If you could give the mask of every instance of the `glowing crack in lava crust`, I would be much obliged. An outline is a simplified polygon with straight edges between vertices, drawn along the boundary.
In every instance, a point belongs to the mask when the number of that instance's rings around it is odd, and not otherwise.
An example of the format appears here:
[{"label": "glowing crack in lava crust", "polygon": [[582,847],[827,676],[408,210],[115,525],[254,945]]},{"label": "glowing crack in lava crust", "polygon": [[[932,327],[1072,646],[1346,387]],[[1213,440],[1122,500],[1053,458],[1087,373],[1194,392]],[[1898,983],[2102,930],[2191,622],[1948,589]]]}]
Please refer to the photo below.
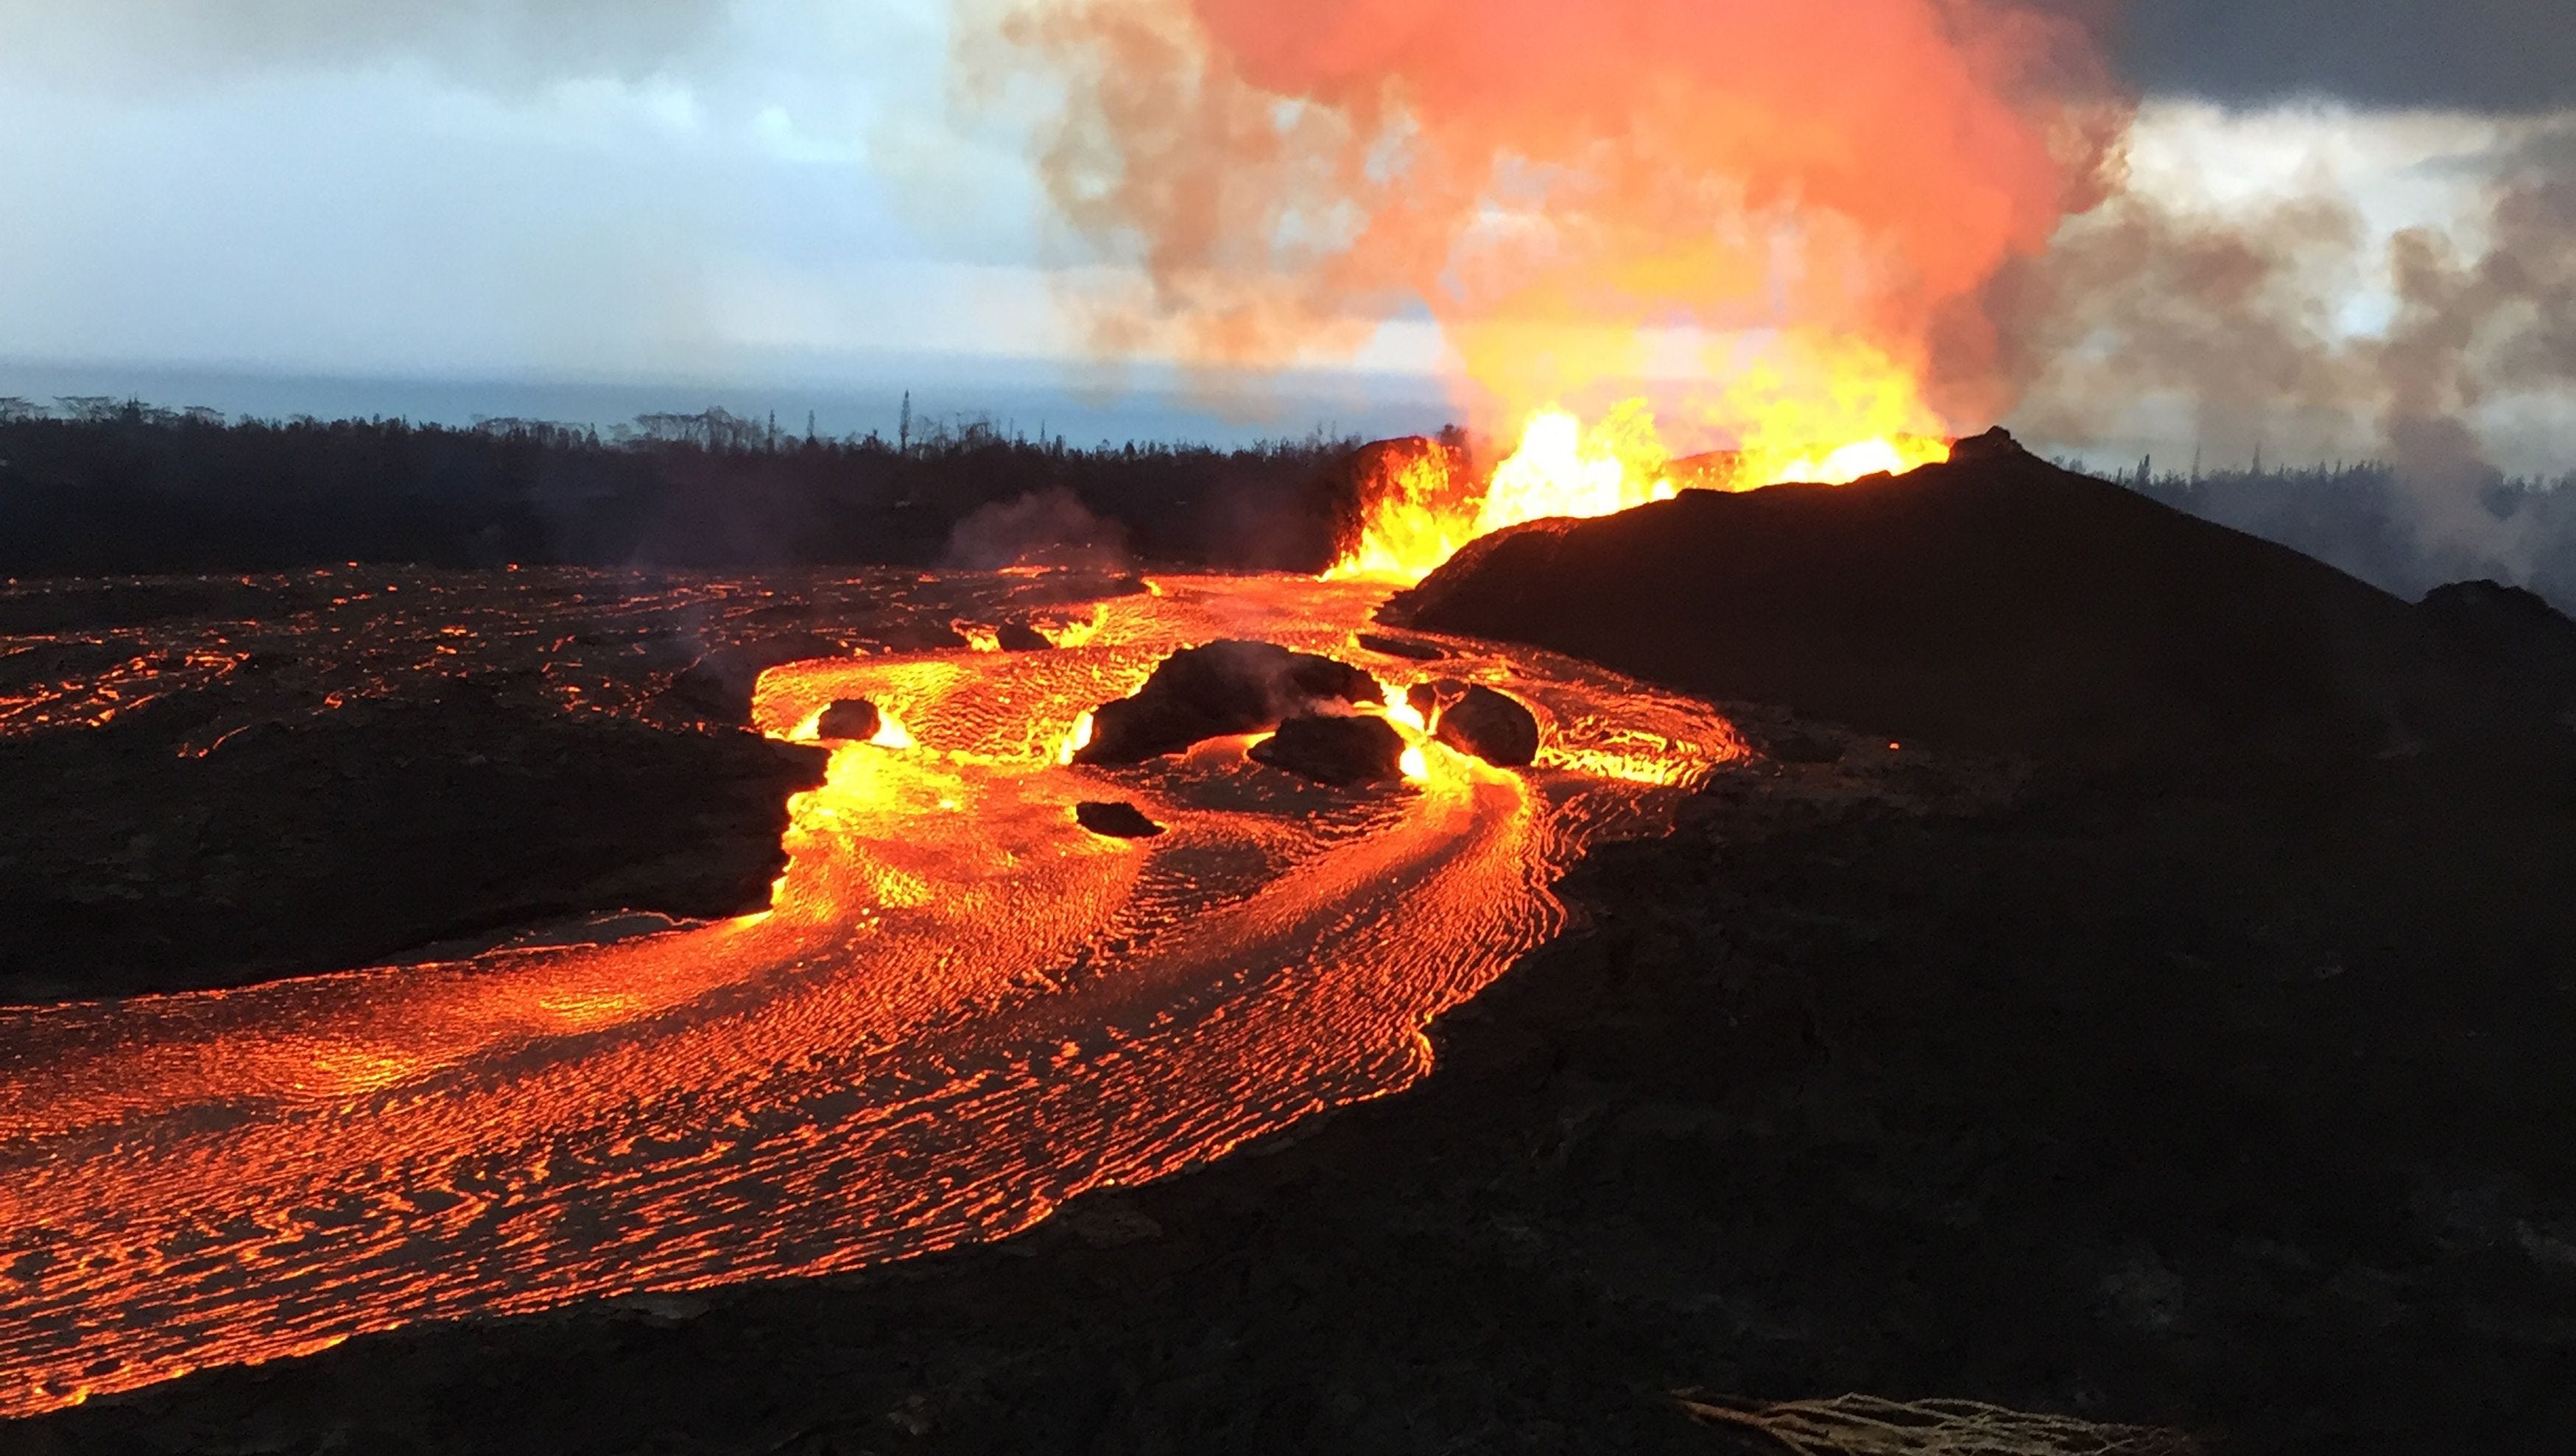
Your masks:
[{"label": "glowing crack in lava crust", "polygon": [[[469,961],[366,969],[231,990],[0,1011],[0,1413],[26,1414],[210,1365],[275,1358],[425,1318],[528,1311],[582,1298],[840,1270],[1021,1230],[1080,1190],[1167,1175],[1326,1108],[1399,1090],[1427,1070],[1426,1025],[1559,927],[1551,883],[1588,842],[1646,826],[1682,789],[1744,749],[1710,709],[1544,653],[1463,642],[1433,665],[1380,657],[1355,645],[1385,585],[1282,577],[1161,578],[1150,592],[1104,601],[1076,645],[1025,653],[960,651],[790,663],[761,678],[756,721],[784,738],[834,698],[869,697],[902,732],[835,749],[827,786],[793,800],[789,864],[767,913],[604,945],[492,953]],[[1530,772],[1502,772],[1413,734],[1418,781],[1373,792],[1331,791],[1248,761],[1239,737],[1130,770],[1066,766],[1060,752],[1088,708],[1133,690],[1169,651],[1227,635],[1334,653],[1399,686],[1431,673],[1506,687],[1541,715],[1545,747]],[[1130,799],[1169,831],[1146,842],[1102,838],[1076,826],[1075,803]]]}]

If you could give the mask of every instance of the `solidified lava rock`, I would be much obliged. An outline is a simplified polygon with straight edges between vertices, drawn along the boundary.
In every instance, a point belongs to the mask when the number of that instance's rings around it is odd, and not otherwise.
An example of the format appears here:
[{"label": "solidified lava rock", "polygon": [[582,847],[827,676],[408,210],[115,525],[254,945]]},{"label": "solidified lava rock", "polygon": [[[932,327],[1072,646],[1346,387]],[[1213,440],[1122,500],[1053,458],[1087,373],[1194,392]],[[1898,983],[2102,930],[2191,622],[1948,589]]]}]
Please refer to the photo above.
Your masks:
[{"label": "solidified lava rock", "polygon": [[1173,653],[1134,696],[1103,705],[1095,713],[1093,739],[1074,758],[1082,763],[1130,763],[1181,751],[1209,738],[1261,730],[1310,711],[1316,704],[1336,700],[1357,704],[1379,702],[1383,691],[1375,678],[1363,670],[1328,658],[1255,641],[1223,640]]},{"label": "solidified lava rock", "polygon": [[1132,839],[1155,837],[1167,832],[1165,827],[1153,821],[1133,804],[1125,801],[1083,801],[1076,805],[1075,816],[1078,823],[1087,830],[1105,837]]},{"label": "solidified lava rock", "polygon": [[2435,587],[2415,608],[2467,659],[2515,687],[2541,710],[2576,720],[2576,623],[2534,592],[2488,580],[2471,580]]},{"label": "solidified lava rock", "polygon": [[792,632],[755,642],[723,647],[707,653],[676,676],[664,696],[667,702],[681,705],[709,721],[729,726],[742,726],[749,718],[757,681],[764,670],[787,662],[848,655],[839,643],[809,632]]},{"label": "solidified lava rock", "polygon": [[1826,764],[1838,762],[1845,756],[1845,745],[1829,735],[1794,729],[1785,729],[1761,740],[1756,746],[1766,756],[1784,763],[1805,764]]},{"label": "solidified lava rock", "polygon": [[1514,698],[1477,684],[1440,712],[1436,735],[1441,742],[1500,767],[1526,767],[1534,761],[1539,745],[1540,733],[1535,714]]},{"label": "solidified lava rock", "polygon": [[880,626],[875,635],[888,650],[896,652],[928,652],[962,650],[969,646],[968,640],[949,623],[925,619],[900,620]]},{"label": "solidified lava rock", "polygon": [[1420,661],[1438,660],[1448,656],[1447,651],[1436,644],[1410,638],[1402,638],[1374,633],[1358,633],[1354,638],[1361,648],[1389,655]]},{"label": "solidified lava rock", "polygon": [[2525,749],[2564,729],[2515,704],[2505,675],[2477,668],[2436,626],[2445,609],[2420,610],[2310,557],[2177,511],[2118,485],[2059,469],[1992,433],[1961,442],[1953,463],[1844,486],[1784,485],[1740,493],[1697,491],[1595,520],[1540,522],[1482,537],[1383,612],[1396,625],[1530,643],[1706,697],[1783,705],[1817,719],[1936,744],[2086,763],[2202,763],[2247,755],[2291,768],[2365,762],[2418,745],[2486,753],[2507,737]]},{"label": "solidified lava rock", "polygon": [[1467,684],[1455,678],[1439,678],[1417,682],[1408,689],[1406,695],[1407,704],[1428,722],[1436,718],[1440,708],[1459,700],[1467,691]]},{"label": "solidified lava rock", "polygon": [[248,727],[201,756],[173,750],[192,711],[185,700],[137,712],[98,730],[0,739],[0,780],[11,802],[0,833],[0,1002],[185,990],[380,963],[430,945],[621,910],[716,918],[761,909],[781,868],[789,796],[820,784],[829,755],[741,730],[665,730],[608,715],[567,716],[545,700],[521,701],[455,683],[433,698],[356,703],[336,713]]},{"label": "solidified lava rock", "polygon": [[1026,622],[1014,620],[1000,624],[996,630],[997,643],[1000,649],[1007,652],[1039,651],[1052,649],[1053,643]]},{"label": "solidified lava rock", "polygon": [[1257,761],[1328,784],[1344,786],[1399,780],[1402,776],[1401,760],[1406,746],[1400,734],[1383,719],[1372,716],[1310,715],[1286,719],[1273,736],[1252,747],[1248,755]]},{"label": "solidified lava rock", "polygon": [[863,742],[876,736],[883,724],[882,714],[875,704],[865,699],[839,699],[830,704],[821,715],[817,724],[817,737],[827,742]]},{"label": "solidified lava rock", "polygon": [[2010,432],[2001,426],[1995,426],[1980,435],[1959,439],[1953,443],[1950,463],[1961,464],[2007,460],[2015,457],[2030,458]]}]

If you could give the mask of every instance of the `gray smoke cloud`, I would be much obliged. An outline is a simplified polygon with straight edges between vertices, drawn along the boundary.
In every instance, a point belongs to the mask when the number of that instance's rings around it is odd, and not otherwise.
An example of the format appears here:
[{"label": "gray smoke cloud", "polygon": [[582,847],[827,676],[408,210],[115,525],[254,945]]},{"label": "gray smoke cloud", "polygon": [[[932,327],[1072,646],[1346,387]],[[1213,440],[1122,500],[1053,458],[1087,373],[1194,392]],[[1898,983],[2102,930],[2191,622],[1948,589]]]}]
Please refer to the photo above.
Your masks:
[{"label": "gray smoke cloud", "polygon": [[1092,513],[1071,490],[1061,486],[982,506],[962,519],[953,528],[944,561],[951,566],[986,570],[1023,565],[1115,569],[1129,564],[1128,538],[1124,525]]},{"label": "gray smoke cloud", "polygon": [[[2481,412],[2501,401],[2535,397],[2576,404],[2576,115],[2533,125],[2494,164],[2480,214],[2451,229],[2415,227],[2377,236],[2350,201],[2329,195],[2285,198],[2250,212],[2185,212],[2132,191],[2066,232],[2048,254],[1998,278],[1986,301],[2009,343],[2008,379],[2020,392],[2016,423],[2037,437],[2075,443],[2122,435],[2141,400],[2182,401],[2194,435],[2241,461],[2248,444],[2303,438],[2382,457],[2396,467],[2424,544],[2446,557],[2485,560],[2516,574],[2532,565],[2523,522],[2488,511],[2481,496],[2500,476],[2478,430]],[[2383,328],[2352,329],[2344,310],[2364,290],[2382,291],[2393,304]]]},{"label": "gray smoke cloud", "polygon": [[728,0],[280,0],[0,0],[0,69],[51,82],[144,88],[217,82],[246,72],[296,68],[335,69],[414,61],[475,83],[510,88],[572,77],[640,78],[664,69],[702,46],[733,8]]}]

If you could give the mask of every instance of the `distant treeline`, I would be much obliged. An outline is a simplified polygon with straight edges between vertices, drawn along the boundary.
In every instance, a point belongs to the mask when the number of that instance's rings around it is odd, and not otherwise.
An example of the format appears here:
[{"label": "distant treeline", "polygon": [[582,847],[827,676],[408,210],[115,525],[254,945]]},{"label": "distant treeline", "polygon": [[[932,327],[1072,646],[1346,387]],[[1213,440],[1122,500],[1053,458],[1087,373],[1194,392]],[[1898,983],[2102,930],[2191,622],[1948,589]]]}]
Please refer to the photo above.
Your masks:
[{"label": "distant treeline", "polygon": [[[822,437],[718,410],[647,415],[609,432],[536,420],[491,419],[466,428],[387,421],[256,420],[107,399],[60,399],[45,407],[0,397],[0,576],[252,572],[362,559],[463,567],[520,564],[745,568],[844,564],[999,565],[1024,556],[1318,571],[1356,520],[1351,441],[1320,436],[1235,449],[1030,439],[975,421],[903,421],[895,436]],[[2441,582],[2486,576],[2528,586],[2576,611],[2576,483],[2505,479],[2434,491],[2379,463],[2177,475],[2143,461],[2108,478],[2186,511],[2291,546],[2411,600]]]},{"label": "distant treeline", "polygon": [[610,433],[542,421],[497,418],[463,428],[395,421],[231,420],[206,409],[171,410],[111,399],[64,399],[46,407],[0,398],[0,576],[265,571],[356,559],[473,567],[518,563],[738,568],[841,564],[998,565],[1023,554],[1285,569],[1321,569],[1352,506],[1340,464],[1353,442],[1319,437],[1233,449],[1180,445],[1070,445],[1006,434],[982,420],[915,423],[908,410],[897,437],[826,438],[718,410],[645,416]]},{"label": "distant treeline", "polygon": [[2389,464],[2371,462],[2186,474],[2154,471],[2151,459],[2108,478],[2167,504],[2223,525],[2285,544],[2411,601],[2446,581],[2487,578],[2529,587],[2565,611],[2576,612],[2576,476],[2556,481],[2503,478],[2430,482],[2410,479]]}]

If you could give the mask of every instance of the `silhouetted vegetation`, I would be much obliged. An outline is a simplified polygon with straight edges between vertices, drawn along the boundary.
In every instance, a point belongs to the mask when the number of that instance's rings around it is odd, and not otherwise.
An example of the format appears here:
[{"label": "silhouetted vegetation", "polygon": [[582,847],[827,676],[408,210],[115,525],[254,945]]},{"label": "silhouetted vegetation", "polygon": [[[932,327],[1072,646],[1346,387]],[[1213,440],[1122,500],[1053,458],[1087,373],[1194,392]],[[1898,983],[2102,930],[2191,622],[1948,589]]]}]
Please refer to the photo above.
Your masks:
[{"label": "silhouetted vegetation", "polygon": [[495,419],[459,428],[396,420],[227,420],[214,412],[83,397],[38,405],[0,398],[0,573],[16,575],[266,571],[355,559],[466,567],[520,563],[734,567],[941,563],[964,522],[982,551],[1050,548],[1210,566],[1318,569],[1329,560],[1343,484],[1332,469],[1352,443],[1319,436],[1227,450],[1194,445],[1074,445],[1004,433],[985,421],[907,421],[903,438],[824,438],[714,409],[694,414],[650,414],[609,433],[539,420]]},{"label": "silhouetted vegetation", "polygon": [[2491,477],[2483,481],[2437,484],[2410,481],[2391,465],[2375,462],[2195,473],[2156,472],[2151,458],[2107,477],[2169,505],[2218,523],[2291,546],[2411,601],[2444,582],[2487,577],[2526,585],[2565,610],[2576,610],[2576,474],[2558,481]]},{"label": "silhouetted vegetation", "polygon": [[[612,431],[508,417],[457,428],[398,420],[237,419],[110,398],[0,399],[0,575],[267,571],[358,559],[466,567],[509,563],[747,568],[842,564],[997,565],[1023,551],[1227,567],[1320,570],[1353,523],[1360,485],[1348,461],[1354,442],[1320,435],[1241,448],[1104,442],[1086,447],[1005,432],[984,420],[924,420],[907,412],[898,436],[823,437],[721,410],[648,414]],[[2141,461],[2108,477],[2176,508],[2286,544],[2411,600],[2440,582],[2485,577],[2526,584],[2563,608],[2576,608],[2576,482],[2501,478],[2431,491],[2381,463],[2182,474]]]}]

